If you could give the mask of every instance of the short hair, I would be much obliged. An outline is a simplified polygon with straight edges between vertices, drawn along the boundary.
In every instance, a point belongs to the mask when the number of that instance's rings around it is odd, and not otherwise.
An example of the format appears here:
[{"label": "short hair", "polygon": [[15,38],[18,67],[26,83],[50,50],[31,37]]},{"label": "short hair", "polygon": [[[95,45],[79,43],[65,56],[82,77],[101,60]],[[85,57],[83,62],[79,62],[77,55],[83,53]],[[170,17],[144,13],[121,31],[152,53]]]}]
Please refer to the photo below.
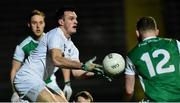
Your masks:
[{"label": "short hair", "polygon": [[149,30],[156,30],[157,29],[157,25],[155,19],[154,18],[150,16],[145,16],[147,17],[143,17],[138,20],[136,25],[136,29],[140,32],[141,32],[141,33],[146,31]]},{"label": "short hair", "polygon": [[63,18],[65,10],[66,11],[70,11],[75,12],[75,10],[76,12],[75,7],[68,5],[67,5],[60,7],[56,12],[56,18],[57,20]]},{"label": "short hair", "polygon": [[30,22],[32,17],[35,15],[39,15],[43,17],[45,20],[45,13],[39,10],[33,10],[28,17],[28,22]]},{"label": "short hair", "polygon": [[93,102],[93,98],[91,94],[89,92],[85,91],[80,91],[82,92],[78,92],[74,97],[74,101],[77,101],[78,100],[78,96],[79,98],[80,96],[86,99],[88,99],[92,102]]}]

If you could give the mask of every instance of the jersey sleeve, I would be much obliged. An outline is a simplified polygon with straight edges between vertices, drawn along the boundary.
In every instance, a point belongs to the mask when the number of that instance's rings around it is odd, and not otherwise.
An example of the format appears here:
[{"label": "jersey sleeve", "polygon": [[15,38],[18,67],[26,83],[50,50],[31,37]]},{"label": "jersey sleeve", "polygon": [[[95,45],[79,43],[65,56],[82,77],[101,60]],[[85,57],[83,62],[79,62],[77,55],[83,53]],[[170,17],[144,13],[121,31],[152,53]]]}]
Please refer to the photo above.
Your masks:
[{"label": "jersey sleeve", "polygon": [[22,49],[19,45],[17,45],[14,53],[13,59],[14,59],[18,61],[23,62],[25,57],[24,51]]},{"label": "jersey sleeve", "polygon": [[127,56],[126,58],[126,63],[125,74],[130,75],[135,75],[135,67],[132,62]]},{"label": "jersey sleeve", "polygon": [[48,50],[55,48],[63,50],[61,49],[64,49],[60,47],[63,47],[63,43],[60,42],[62,42],[61,37],[58,33],[59,32],[52,32],[49,34],[48,43]]},{"label": "jersey sleeve", "polygon": [[176,39],[177,45],[179,52],[180,54],[180,42],[177,40]]},{"label": "jersey sleeve", "polygon": [[73,51],[71,57],[72,60],[78,60],[79,62],[79,50],[75,47],[74,46]]}]

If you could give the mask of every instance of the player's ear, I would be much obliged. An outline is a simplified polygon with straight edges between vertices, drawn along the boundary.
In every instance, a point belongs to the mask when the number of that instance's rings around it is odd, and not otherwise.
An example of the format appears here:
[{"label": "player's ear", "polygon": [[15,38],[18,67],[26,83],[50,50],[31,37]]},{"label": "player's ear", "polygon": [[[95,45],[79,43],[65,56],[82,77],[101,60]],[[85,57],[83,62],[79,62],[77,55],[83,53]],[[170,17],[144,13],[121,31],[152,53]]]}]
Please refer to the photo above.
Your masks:
[{"label": "player's ear", "polygon": [[30,29],[30,23],[27,23],[27,25]]},{"label": "player's ear", "polygon": [[138,30],[136,30],[136,34],[139,39],[139,37],[140,35]]},{"label": "player's ear", "polygon": [[159,29],[156,29],[156,36],[160,35],[159,34]]},{"label": "player's ear", "polygon": [[59,25],[63,25],[64,23],[63,19],[59,19],[58,21]]}]

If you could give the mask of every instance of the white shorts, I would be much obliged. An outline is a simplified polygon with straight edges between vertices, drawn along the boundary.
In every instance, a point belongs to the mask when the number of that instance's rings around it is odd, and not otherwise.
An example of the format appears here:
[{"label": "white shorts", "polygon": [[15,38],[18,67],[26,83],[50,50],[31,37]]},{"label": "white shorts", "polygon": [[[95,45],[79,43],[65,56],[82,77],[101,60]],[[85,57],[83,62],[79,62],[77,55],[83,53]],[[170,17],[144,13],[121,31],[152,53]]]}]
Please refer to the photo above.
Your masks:
[{"label": "white shorts", "polygon": [[62,91],[59,87],[56,81],[56,78],[54,74],[50,77],[51,80],[52,81],[46,84],[47,86],[48,87],[52,89],[53,90],[58,93],[62,93]]},{"label": "white shorts", "polygon": [[39,65],[37,68],[36,65],[30,65],[32,66],[27,65],[23,65],[16,74],[14,81],[14,84],[17,91],[20,97],[21,98],[23,99],[24,97],[30,99],[32,101],[36,101],[37,97],[41,91],[45,88],[46,85],[42,78],[43,73],[39,74],[38,73],[38,72],[33,70],[32,67],[35,68],[36,66],[36,70],[44,68],[39,63]]}]

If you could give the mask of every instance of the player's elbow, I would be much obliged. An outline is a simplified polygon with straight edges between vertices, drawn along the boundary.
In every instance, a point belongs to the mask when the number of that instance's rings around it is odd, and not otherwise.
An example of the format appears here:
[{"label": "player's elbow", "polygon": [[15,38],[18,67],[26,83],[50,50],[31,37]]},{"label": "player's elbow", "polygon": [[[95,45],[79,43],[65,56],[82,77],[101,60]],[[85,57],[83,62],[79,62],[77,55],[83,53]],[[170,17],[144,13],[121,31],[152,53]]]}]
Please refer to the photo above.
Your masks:
[{"label": "player's elbow", "polygon": [[60,57],[53,57],[52,59],[54,66],[58,67],[63,68],[63,63]]},{"label": "player's elbow", "polygon": [[134,92],[134,89],[132,88],[126,88],[126,93],[128,96],[132,96]]}]

